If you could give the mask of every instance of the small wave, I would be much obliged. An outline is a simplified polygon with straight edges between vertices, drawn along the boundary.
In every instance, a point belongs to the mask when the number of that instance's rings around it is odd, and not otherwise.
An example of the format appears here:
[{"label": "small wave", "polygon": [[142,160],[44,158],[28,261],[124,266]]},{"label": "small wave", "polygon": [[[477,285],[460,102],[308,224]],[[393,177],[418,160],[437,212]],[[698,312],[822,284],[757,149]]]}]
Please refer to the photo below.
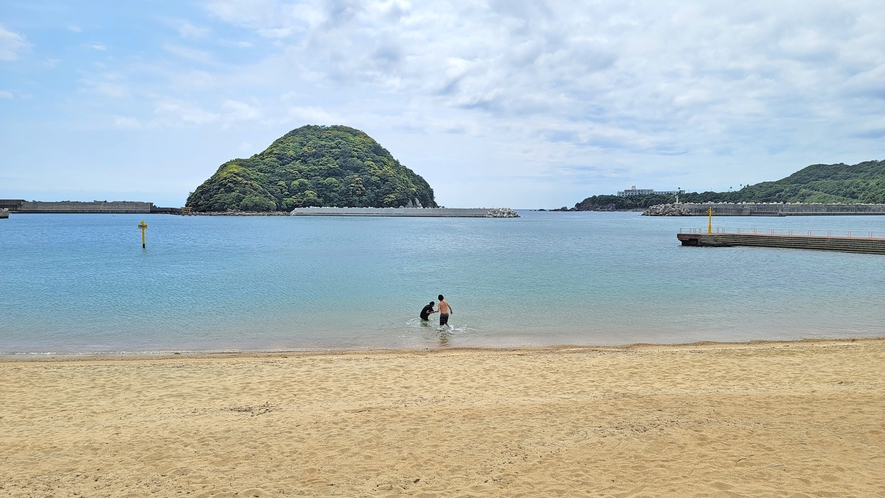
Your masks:
[{"label": "small wave", "polygon": [[438,332],[444,332],[452,334],[457,334],[461,335],[465,334],[476,333],[477,330],[466,325],[461,326],[437,327]]}]

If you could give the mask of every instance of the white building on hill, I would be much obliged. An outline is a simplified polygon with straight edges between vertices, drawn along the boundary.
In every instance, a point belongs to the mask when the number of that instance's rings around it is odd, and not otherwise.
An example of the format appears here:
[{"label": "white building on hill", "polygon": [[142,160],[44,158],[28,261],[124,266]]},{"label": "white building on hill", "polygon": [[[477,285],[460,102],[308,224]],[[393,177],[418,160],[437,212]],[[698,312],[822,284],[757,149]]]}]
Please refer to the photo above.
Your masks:
[{"label": "white building on hill", "polygon": [[636,186],[632,186],[631,189],[623,191],[618,191],[616,196],[625,197],[643,195],[657,194],[662,195],[677,195],[685,192],[682,190],[660,191],[656,191],[653,189],[637,189]]}]

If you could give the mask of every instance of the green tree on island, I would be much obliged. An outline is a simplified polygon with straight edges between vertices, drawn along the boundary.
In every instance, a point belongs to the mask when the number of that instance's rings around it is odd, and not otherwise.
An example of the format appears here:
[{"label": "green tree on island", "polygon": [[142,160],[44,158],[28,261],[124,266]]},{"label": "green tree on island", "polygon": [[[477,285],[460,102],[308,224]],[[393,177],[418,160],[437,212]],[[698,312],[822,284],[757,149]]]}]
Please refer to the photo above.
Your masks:
[{"label": "green tree on island", "polygon": [[264,151],[247,159],[235,159],[222,164],[214,174],[189,195],[185,205],[198,212],[215,212],[236,211],[267,212],[313,206],[334,207],[437,207],[432,189],[422,177],[400,163],[386,150],[364,132],[344,126],[322,126],[308,125],[294,130],[279,138]]}]

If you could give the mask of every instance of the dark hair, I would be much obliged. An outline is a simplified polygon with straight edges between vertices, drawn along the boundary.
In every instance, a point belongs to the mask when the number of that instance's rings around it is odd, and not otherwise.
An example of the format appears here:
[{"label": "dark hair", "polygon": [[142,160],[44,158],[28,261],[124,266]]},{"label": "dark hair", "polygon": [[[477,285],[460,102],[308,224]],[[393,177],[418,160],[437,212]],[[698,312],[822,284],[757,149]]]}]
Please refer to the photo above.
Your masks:
[{"label": "dark hair", "polygon": [[434,301],[430,301],[429,304],[430,305],[436,304],[435,303]]},{"label": "dark hair", "polygon": [[444,298],[442,294],[440,294],[439,296],[438,294],[438,299],[440,300],[444,300]]}]

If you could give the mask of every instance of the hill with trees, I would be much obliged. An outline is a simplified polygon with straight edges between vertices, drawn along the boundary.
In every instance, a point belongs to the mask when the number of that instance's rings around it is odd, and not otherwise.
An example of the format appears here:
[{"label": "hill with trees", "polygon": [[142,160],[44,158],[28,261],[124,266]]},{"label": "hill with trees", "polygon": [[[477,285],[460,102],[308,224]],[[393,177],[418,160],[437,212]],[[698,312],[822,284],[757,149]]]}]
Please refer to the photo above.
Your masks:
[{"label": "hill with trees", "polygon": [[432,189],[423,178],[401,164],[384,148],[364,132],[345,126],[323,126],[307,125],[291,131],[275,141],[264,151],[247,159],[234,159],[221,165],[214,174],[189,195],[186,205],[197,212],[245,211],[250,212],[286,211],[299,207],[398,207],[402,206],[437,207]]},{"label": "hill with trees", "polygon": [[[739,190],[724,192],[689,192],[680,194],[679,201],[689,203],[717,202],[794,203],[828,203],[851,204],[862,203],[885,204],[885,160],[864,162],[853,165],[839,164],[826,165],[822,164],[811,165],[781,180],[742,186]],[[675,202],[675,195],[650,194],[625,197],[613,195],[601,195],[589,197],[578,203],[570,210],[583,211],[603,211],[644,209],[654,205]]]}]

